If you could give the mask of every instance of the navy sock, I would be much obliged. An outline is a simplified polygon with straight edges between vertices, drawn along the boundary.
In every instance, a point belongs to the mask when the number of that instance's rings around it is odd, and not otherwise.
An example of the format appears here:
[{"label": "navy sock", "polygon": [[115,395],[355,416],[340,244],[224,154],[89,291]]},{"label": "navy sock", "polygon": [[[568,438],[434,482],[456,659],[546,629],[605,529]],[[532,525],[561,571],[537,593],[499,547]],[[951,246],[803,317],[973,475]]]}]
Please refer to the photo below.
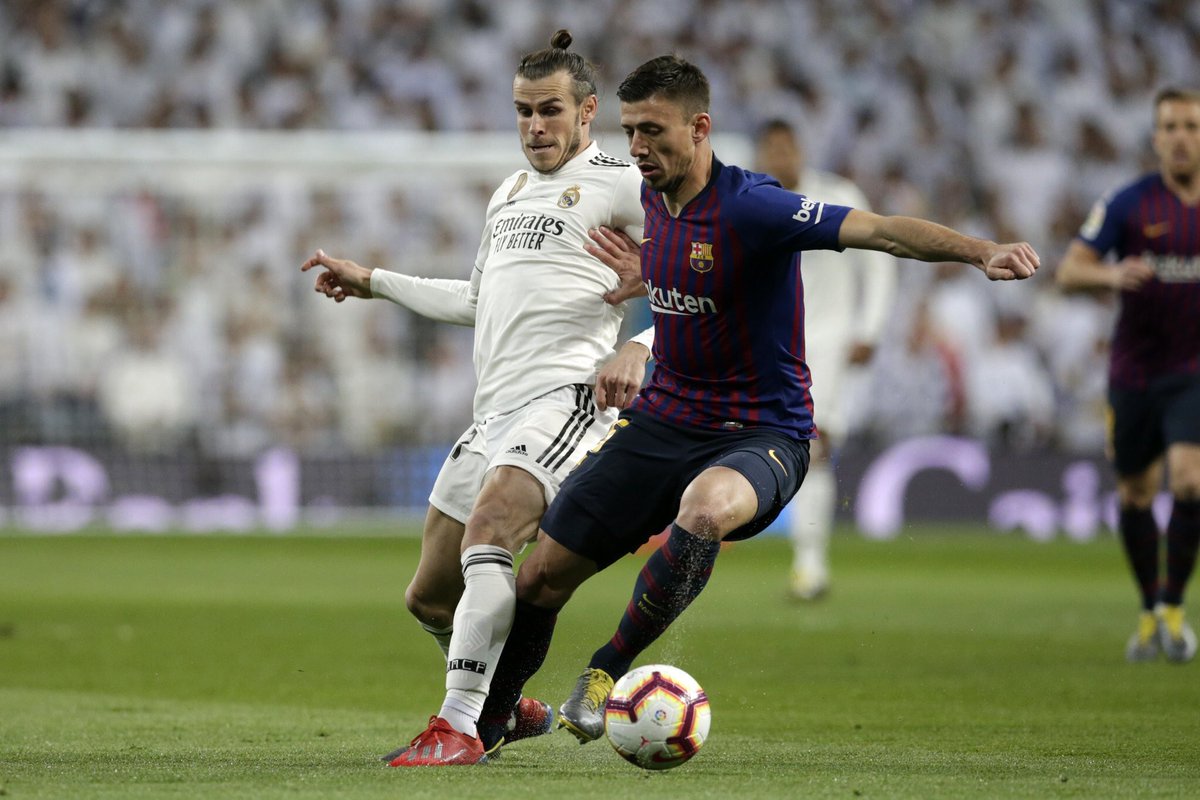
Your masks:
[{"label": "navy sock", "polygon": [[1181,605],[1188,581],[1194,569],[1197,558],[1197,550],[1200,543],[1200,500],[1181,500],[1176,497],[1166,533],[1167,542],[1166,551],[1166,579],[1162,595],[1162,602],[1173,605]]},{"label": "navy sock", "polygon": [[709,579],[721,545],[701,538],[673,524],[670,535],[661,547],[649,557],[636,582],[632,597],[613,637],[593,655],[589,666],[603,670],[615,679],[626,673],[634,659],[664,632],[667,628],[700,593]]},{"label": "navy sock", "polygon": [[549,648],[560,608],[547,609],[517,599],[513,623],[491,682],[489,693],[482,710],[478,724],[478,732],[485,750],[490,748],[503,736],[510,717],[521,697],[524,684],[540,669]]},{"label": "navy sock", "polygon": [[1149,508],[1143,509],[1124,505],[1120,510],[1119,521],[1119,529],[1125,552],[1141,593],[1143,608],[1151,611],[1158,599],[1159,553],[1159,529]]}]

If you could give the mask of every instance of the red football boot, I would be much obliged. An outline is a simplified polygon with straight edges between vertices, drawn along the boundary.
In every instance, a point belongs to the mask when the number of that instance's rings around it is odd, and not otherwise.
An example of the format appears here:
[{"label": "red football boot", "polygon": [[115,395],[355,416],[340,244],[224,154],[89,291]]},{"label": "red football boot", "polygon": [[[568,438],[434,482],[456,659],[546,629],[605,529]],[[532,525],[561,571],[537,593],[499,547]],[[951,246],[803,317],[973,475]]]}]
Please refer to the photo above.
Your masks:
[{"label": "red football boot", "polygon": [[[506,723],[502,724],[494,720],[489,724],[481,719],[480,735],[484,743],[486,756],[490,759],[497,758],[504,745],[523,739],[544,735],[551,731],[555,718],[554,712],[551,706],[536,699],[522,697]],[[493,741],[489,747],[487,741]]]},{"label": "red football boot", "polygon": [[432,716],[426,730],[413,739],[407,747],[397,751],[388,763],[393,767],[446,766],[471,765],[484,763],[488,760],[478,737],[471,737],[456,730],[440,717]]},{"label": "red football boot", "polygon": [[523,697],[515,709],[504,738],[507,744],[523,739],[547,734],[551,731],[555,717],[551,706],[533,698]]}]

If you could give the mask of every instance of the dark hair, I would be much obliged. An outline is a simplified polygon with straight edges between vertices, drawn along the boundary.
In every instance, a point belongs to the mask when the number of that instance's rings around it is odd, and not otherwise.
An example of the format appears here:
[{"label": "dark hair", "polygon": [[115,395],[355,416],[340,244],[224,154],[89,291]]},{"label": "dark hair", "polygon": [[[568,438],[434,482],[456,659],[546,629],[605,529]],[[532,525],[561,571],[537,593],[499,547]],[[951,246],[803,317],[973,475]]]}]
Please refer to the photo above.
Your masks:
[{"label": "dark hair", "polygon": [[573,38],[568,30],[560,29],[551,37],[550,47],[527,54],[523,56],[516,71],[516,76],[531,80],[539,80],[564,71],[571,77],[573,94],[576,103],[582,103],[588,96],[597,94],[596,78],[597,68],[577,53],[567,52]]},{"label": "dark hair", "polygon": [[617,93],[619,99],[624,102],[637,102],[657,94],[679,105],[687,116],[709,111],[710,93],[708,80],[699,68],[677,56],[668,55],[655,58],[634,69],[619,86]]},{"label": "dark hair", "polygon": [[1176,87],[1164,87],[1157,92],[1155,96],[1153,106],[1155,123],[1157,126],[1158,111],[1161,105],[1166,102],[1187,102],[1200,104],[1200,91]]},{"label": "dark hair", "polygon": [[794,137],[796,134],[796,128],[789,122],[782,118],[777,117],[769,119],[759,127],[757,138],[762,139],[769,135],[776,134],[784,134]]}]

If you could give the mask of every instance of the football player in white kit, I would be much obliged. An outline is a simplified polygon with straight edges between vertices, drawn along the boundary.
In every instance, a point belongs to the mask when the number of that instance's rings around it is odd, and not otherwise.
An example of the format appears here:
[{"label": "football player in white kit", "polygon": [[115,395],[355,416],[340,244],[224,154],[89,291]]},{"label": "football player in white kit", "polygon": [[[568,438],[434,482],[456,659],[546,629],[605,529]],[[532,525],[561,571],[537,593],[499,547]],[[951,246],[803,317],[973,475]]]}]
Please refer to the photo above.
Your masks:
[{"label": "football player in white kit", "polygon": [[[881,252],[868,250],[826,251],[816,250],[803,253],[801,269],[805,298],[805,361],[811,369],[814,416],[820,438],[813,441],[811,466],[790,510],[790,532],[794,553],[790,584],[791,596],[803,600],[817,599],[828,590],[830,577],[828,549],[836,510],[837,488],[831,458],[833,449],[845,438],[846,424],[845,406],[837,400],[847,368],[864,366],[870,361],[890,311],[897,281],[895,259]],[[785,188],[831,204],[871,210],[862,191],[846,178],[806,167],[802,146],[793,127],[784,120],[773,120],[764,125],[757,139],[757,169],[778,179]]]},{"label": "football player in white kit", "polygon": [[[482,241],[470,280],[424,279],[362,266],[318,252],[301,270],[323,267],[315,289],[340,302],[347,297],[384,297],[432,319],[475,327],[474,360],[477,375],[472,424],[448,453],[431,493],[419,565],[406,593],[406,604],[425,630],[436,637],[447,655],[446,700],[425,731],[385,759],[394,767],[474,764],[486,760],[476,724],[515,611],[514,554],[537,535],[539,522],[564,477],[615,421],[617,409],[628,406],[640,385],[653,333],[643,332],[613,357],[624,308],[604,300],[620,287],[617,275],[585,250],[590,230],[607,227],[640,241],[643,220],[638,169],[601,152],[589,133],[598,106],[593,65],[569,50],[570,33],[558,31],[547,48],[523,57],[512,86],[520,140],[531,169],[520,170],[502,183],[488,203]],[[508,741],[548,732],[554,719],[550,706],[526,697],[509,729]]]}]

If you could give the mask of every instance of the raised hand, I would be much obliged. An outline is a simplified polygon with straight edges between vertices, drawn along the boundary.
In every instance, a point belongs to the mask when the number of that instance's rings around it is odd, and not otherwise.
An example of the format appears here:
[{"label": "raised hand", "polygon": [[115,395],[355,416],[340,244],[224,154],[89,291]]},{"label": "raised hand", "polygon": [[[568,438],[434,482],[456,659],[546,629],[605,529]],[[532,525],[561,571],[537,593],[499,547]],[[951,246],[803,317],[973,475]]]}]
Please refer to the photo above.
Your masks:
[{"label": "raised hand", "polygon": [[315,291],[323,294],[339,303],[350,297],[368,299],[373,296],[370,287],[371,269],[363,267],[350,260],[331,258],[322,250],[318,249],[315,254],[301,265],[301,271],[305,272],[316,267],[322,267],[326,270],[318,275],[315,282]]},{"label": "raised hand", "polygon": [[1139,256],[1131,256],[1123,259],[1115,265],[1114,276],[1114,288],[1120,291],[1137,291],[1148,281],[1155,277],[1154,269],[1145,259]]}]

